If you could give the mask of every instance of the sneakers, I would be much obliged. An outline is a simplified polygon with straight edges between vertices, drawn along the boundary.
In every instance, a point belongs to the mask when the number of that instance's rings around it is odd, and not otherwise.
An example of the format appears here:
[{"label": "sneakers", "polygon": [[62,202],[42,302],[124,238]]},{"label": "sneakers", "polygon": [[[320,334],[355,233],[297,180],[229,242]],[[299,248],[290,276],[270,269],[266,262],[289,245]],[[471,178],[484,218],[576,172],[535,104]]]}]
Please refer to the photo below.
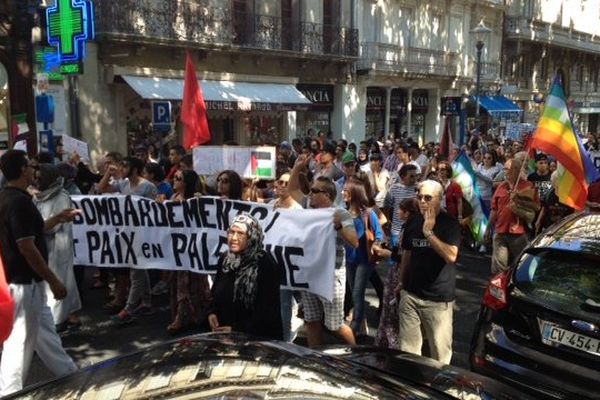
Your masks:
[{"label": "sneakers", "polygon": [[133,315],[126,310],[124,309],[117,314],[111,317],[111,321],[118,323],[124,323],[131,322],[133,319]]},{"label": "sneakers", "polygon": [[487,251],[487,249],[485,245],[481,245],[479,249],[479,253],[486,253]]},{"label": "sneakers", "polygon": [[166,282],[162,280],[155,284],[156,285],[152,288],[151,293],[152,295],[157,296],[165,294],[169,292],[169,288]]},{"label": "sneakers", "polygon": [[131,314],[133,316],[145,316],[150,315],[154,313],[154,309],[149,305],[145,304],[142,303],[133,310]]}]

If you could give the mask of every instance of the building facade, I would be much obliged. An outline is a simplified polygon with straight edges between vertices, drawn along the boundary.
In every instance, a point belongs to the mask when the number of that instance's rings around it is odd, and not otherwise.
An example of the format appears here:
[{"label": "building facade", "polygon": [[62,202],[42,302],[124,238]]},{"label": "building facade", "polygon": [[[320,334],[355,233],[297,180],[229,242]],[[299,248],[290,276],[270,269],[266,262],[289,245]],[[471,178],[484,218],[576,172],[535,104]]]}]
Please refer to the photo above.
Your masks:
[{"label": "building facade", "polygon": [[547,92],[555,75],[560,72],[575,122],[582,132],[599,132],[600,102],[599,82],[600,66],[600,0],[508,0],[504,28],[505,36],[502,52],[504,84],[525,111],[525,121],[535,123],[539,116],[544,96]]},{"label": "building facade", "polygon": [[[308,129],[327,132],[333,128],[333,117],[336,108],[343,108],[343,98],[338,96],[339,88],[352,80],[353,65],[358,55],[358,35],[353,18],[353,0],[230,0],[226,1],[208,0],[123,0],[96,2],[96,42],[89,45],[84,74],[77,79],[81,135],[98,154],[110,150],[128,151],[137,144],[158,144],[182,134],[178,121],[186,50],[192,55],[203,90],[214,144],[233,142],[247,145],[262,142],[275,142],[307,134]],[[156,103],[169,104],[171,129],[157,129],[152,113]]]},{"label": "building facade", "polygon": [[471,31],[482,19],[493,32],[486,38],[482,58],[482,82],[488,87],[498,84],[500,77],[500,62],[499,55],[502,37],[502,18],[505,7],[503,1],[452,1],[436,0],[424,2],[412,0],[393,1],[387,0],[364,0],[359,3],[357,20],[361,22],[359,29],[361,54],[357,66],[354,90],[359,104],[355,113],[348,113],[355,121],[350,120],[345,123],[366,127],[362,135],[371,136],[406,135],[421,143],[438,139],[444,127],[444,118],[450,118],[450,125],[457,142],[461,109],[469,96],[475,94],[476,56],[475,39]]}]

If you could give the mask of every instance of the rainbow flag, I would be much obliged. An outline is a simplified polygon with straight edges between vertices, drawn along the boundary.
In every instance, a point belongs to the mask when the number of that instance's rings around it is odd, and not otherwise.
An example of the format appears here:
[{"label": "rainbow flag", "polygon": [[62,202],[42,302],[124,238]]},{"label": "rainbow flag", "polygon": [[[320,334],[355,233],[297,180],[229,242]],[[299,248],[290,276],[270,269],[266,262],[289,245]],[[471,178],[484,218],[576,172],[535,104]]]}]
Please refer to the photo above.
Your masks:
[{"label": "rainbow flag", "polygon": [[559,77],[556,76],[545,104],[544,110],[540,119],[536,130],[529,143],[531,148],[538,149],[554,157],[561,166],[559,170],[558,195],[560,202],[577,210],[583,210],[585,206],[589,185],[599,178],[597,170],[575,131],[567,106],[565,94]]}]

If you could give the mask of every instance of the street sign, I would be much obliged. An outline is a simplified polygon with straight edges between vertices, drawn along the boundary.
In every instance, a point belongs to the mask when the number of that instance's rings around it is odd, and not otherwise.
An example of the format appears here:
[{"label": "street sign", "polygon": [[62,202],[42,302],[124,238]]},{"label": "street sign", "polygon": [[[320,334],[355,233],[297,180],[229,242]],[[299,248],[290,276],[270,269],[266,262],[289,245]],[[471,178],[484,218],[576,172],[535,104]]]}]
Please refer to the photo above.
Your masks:
[{"label": "street sign", "polygon": [[152,104],[152,122],[154,131],[161,132],[169,132],[171,128],[171,103],[168,101],[153,101]]}]

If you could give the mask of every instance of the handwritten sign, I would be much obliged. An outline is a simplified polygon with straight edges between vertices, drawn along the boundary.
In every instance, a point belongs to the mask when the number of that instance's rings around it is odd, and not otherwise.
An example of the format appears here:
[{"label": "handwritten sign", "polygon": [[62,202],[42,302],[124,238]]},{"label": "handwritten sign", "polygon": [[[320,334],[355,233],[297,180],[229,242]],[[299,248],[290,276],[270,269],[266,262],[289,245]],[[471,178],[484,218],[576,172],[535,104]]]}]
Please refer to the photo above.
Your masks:
[{"label": "handwritten sign", "polygon": [[84,142],[71,137],[66,135],[62,135],[63,151],[68,154],[72,154],[76,153],[84,161],[89,161],[89,151],[88,144]]},{"label": "handwritten sign", "polygon": [[216,174],[224,170],[234,170],[244,178],[275,179],[275,166],[276,162],[275,147],[271,146],[248,147],[238,146],[200,146],[193,149],[194,170],[199,174],[204,175],[211,175]]}]

